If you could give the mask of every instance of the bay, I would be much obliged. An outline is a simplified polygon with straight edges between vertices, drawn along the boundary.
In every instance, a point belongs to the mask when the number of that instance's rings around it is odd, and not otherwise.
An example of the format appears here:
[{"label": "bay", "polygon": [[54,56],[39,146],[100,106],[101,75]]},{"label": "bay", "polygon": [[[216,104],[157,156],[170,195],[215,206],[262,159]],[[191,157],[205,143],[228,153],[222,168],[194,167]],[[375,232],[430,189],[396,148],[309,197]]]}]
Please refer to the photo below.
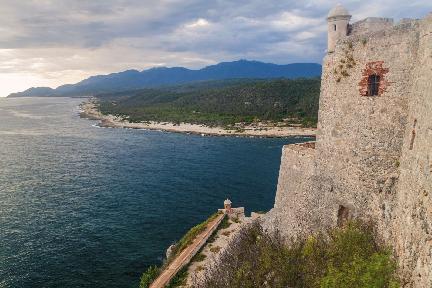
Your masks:
[{"label": "bay", "polygon": [[154,131],[100,128],[95,126],[96,122],[78,117],[78,106],[82,99],[62,98],[17,98],[12,99],[0,99],[0,287],[137,287],[140,275],[149,265],[158,264],[162,261],[166,248],[193,226],[204,220],[222,206],[224,198],[230,198],[236,206],[245,206],[247,212],[271,209],[274,201],[282,145],[309,140],[304,138],[270,139],[218,137],[206,137]]}]

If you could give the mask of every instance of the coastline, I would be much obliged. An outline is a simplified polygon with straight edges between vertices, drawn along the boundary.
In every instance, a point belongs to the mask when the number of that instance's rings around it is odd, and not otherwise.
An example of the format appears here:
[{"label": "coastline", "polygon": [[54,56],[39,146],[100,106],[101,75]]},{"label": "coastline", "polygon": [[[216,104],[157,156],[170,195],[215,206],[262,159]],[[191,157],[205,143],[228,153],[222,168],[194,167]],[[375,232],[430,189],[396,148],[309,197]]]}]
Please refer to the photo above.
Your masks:
[{"label": "coastline", "polygon": [[184,123],[176,124],[168,122],[159,122],[151,121],[144,123],[135,123],[129,122],[113,115],[105,115],[100,112],[97,107],[97,101],[93,99],[90,99],[80,104],[80,117],[91,120],[99,120],[98,126],[108,128],[121,128],[138,129],[163,131],[177,133],[192,134],[204,136],[222,136],[247,137],[270,138],[301,137],[315,137],[317,129],[313,128],[287,127],[267,126],[261,123],[257,125],[245,125],[242,131],[233,129],[231,130],[224,129],[223,127],[209,127],[204,125]]}]

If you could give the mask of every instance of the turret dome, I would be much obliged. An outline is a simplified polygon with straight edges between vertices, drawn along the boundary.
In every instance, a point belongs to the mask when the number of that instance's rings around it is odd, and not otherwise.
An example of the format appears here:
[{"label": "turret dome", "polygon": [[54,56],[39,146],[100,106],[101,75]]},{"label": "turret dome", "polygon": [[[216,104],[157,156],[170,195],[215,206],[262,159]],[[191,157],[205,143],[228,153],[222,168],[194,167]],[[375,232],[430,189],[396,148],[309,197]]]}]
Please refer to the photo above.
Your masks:
[{"label": "turret dome", "polygon": [[333,9],[331,9],[328,15],[328,18],[336,17],[341,16],[351,16],[346,8],[344,8],[341,4],[337,4]]}]

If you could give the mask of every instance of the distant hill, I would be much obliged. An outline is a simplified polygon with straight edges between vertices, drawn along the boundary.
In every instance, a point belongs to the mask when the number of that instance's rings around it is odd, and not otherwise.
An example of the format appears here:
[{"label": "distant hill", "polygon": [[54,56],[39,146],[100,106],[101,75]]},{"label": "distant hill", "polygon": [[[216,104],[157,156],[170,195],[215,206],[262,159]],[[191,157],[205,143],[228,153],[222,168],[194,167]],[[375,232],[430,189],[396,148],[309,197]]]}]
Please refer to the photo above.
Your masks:
[{"label": "distant hill", "polygon": [[307,79],[303,78],[294,80],[284,79],[259,80],[247,79],[237,79],[201,82],[161,88],[146,89],[96,95],[99,100],[101,113],[110,114],[128,118],[129,122],[156,121],[166,121],[176,123],[184,122],[198,124],[205,124],[211,126],[227,126],[241,122],[248,123],[265,120],[274,122],[278,122],[288,118],[287,124],[300,124],[304,127],[315,127],[317,122],[318,106],[320,90],[320,78]]},{"label": "distant hill", "polygon": [[88,96],[97,94],[156,87],[167,85],[172,85],[198,81],[230,79],[233,78],[260,78],[264,79],[279,78],[290,78],[288,79],[319,77],[321,74],[321,65],[314,63],[298,63],[283,65],[272,64],[255,61],[240,60],[232,62],[224,62],[197,70],[192,70],[181,67],[177,67],[169,68],[165,67],[148,69],[143,71],[131,70],[105,75],[93,76],[75,84],[64,85],[54,89],[47,87],[43,87],[31,88],[22,92],[9,94],[9,97],[50,96]]}]

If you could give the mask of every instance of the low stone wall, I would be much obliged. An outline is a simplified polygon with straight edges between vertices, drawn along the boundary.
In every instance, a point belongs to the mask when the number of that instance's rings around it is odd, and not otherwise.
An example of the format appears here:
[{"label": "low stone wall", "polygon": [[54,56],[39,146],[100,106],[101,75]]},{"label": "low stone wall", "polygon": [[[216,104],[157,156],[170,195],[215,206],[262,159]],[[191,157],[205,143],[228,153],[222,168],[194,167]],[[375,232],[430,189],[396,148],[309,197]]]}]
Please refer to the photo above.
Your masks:
[{"label": "low stone wall", "polygon": [[204,235],[202,234],[198,235],[197,237],[191,245],[195,245],[193,249],[189,251],[190,246],[181,252],[168,266],[150,286],[150,288],[162,288],[166,286],[171,280],[182,268],[186,266],[197,253],[206,243],[211,235],[215,232],[226,215],[221,213],[215,221],[208,224],[209,225],[213,225],[209,228],[211,229],[207,228]]},{"label": "low stone wall", "polygon": [[234,208],[231,208],[231,211],[228,213],[226,209],[219,209],[217,210],[223,213],[227,214],[227,216],[231,219],[240,218],[244,218],[245,216],[245,208],[243,207],[238,207]]},{"label": "low stone wall", "polygon": [[[216,231],[220,224],[226,216],[227,215],[223,215],[223,217],[220,217],[214,224],[206,235],[194,249],[189,255],[185,261],[183,267],[190,262],[190,261],[198,252],[207,242],[211,235]],[[180,267],[179,271],[181,269]]]}]

